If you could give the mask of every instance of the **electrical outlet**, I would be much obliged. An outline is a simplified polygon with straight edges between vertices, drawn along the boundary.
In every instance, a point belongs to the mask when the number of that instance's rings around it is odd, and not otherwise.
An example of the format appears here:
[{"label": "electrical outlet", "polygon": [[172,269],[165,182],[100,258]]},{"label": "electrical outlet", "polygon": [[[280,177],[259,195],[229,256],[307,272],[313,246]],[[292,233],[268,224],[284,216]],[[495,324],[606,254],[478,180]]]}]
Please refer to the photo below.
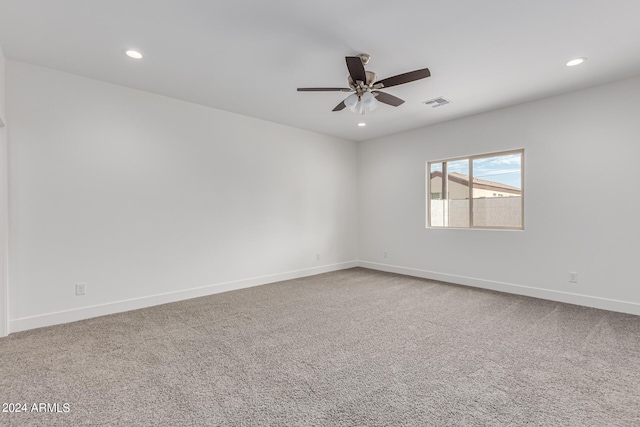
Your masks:
[{"label": "electrical outlet", "polygon": [[76,295],[78,296],[85,295],[86,289],[86,283],[77,283],[76,286]]},{"label": "electrical outlet", "polygon": [[388,253],[389,252],[385,251],[383,252],[383,256],[385,259],[388,258]]},{"label": "electrical outlet", "polygon": [[320,260],[320,253],[316,253],[316,260]]},{"label": "electrical outlet", "polygon": [[576,272],[569,272],[569,282],[572,283],[578,283],[578,273]]}]

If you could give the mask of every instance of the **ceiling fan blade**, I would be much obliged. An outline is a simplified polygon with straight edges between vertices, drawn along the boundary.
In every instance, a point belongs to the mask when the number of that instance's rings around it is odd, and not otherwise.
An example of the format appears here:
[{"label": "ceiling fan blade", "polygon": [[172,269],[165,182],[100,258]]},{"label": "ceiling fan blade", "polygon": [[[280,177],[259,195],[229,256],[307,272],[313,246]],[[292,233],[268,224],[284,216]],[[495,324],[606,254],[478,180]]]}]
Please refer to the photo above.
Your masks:
[{"label": "ceiling fan blade", "polygon": [[377,100],[383,103],[396,107],[404,103],[405,101],[399,98],[389,94],[383,92],[377,91],[372,91]]},{"label": "ceiling fan blade", "polygon": [[349,92],[353,90],[349,88],[348,88],[297,88],[297,91],[332,91]]},{"label": "ceiling fan blade", "polygon": [[398,85],[429,77],[431,75],[429,69],[425,67],[425,69],[416,70],[391,77],[377,81],[374,85],[375,88],[379,89]]},{"label": "ceiling fan blade", "polygon": [[340,111],[347,107],[346,106],[344,103],[345,102],[342,102],[336,106],[332,111]]},{"label": "ceiling fan blade", "polygon": [[366,82],[366,74],[364,66],[360,57],[345,57],[347,66],[351,77],[354,82],[359,81]]}]

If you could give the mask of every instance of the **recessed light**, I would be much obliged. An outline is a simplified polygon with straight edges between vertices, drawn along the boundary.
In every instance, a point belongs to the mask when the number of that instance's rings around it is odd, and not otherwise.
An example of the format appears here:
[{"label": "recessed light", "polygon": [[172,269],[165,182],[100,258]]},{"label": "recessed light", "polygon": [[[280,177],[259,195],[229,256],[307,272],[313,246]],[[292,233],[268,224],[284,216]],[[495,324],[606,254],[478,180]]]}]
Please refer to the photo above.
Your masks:
[{"label": "recessed light", "polygon": [[366,123],[362,122],[361,122],[357,124],[357,126],[362,127],[366,126]]},{"label": "recessed light", "polygon": [[143,55],[139,52],[135,50],[129,50],[125,51],[125,53],[126,55],[134,59],[139,59],[143,58]]},{"label": "recessed light", "polygon": [[585,60],[586,62],[586,58],[578,58],[571,60],[566,63],[566,66],[572,67],[575,66],[582,64]]}]

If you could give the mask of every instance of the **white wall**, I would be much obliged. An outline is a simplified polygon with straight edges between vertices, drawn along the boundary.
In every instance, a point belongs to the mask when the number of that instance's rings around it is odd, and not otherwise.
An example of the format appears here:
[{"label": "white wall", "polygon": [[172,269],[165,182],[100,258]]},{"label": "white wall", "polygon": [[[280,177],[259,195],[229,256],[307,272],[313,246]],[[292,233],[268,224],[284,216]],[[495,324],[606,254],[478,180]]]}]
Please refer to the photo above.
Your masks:
[{"label": "white wall", "polygon": [[[7,102],[10,121],[11,213],[10,305],[11,331],[19,330],[219,291],[352,266],[357,258],[357,143],[325,136],[19,62],[7,60]],[[86,282],[88,295],[75,297],[75,283]]]},{"label": "white wall", "polygon": [[[640,295],[634,273],[640,228],[637,218],[638,197],[627,190],[634,185],[640,134],[640,77],[357,144],[15,61],[7,63],[7,118],[10,149],[10,331],[15,331],[356,265],[398,272],[640,314]],[[429,160],[506,150],[525,147],[525,231],[438,230],[425,228],[425,163]],[[619,209],[603,219],[593,194],[618,201]],[[73,285],[87,282],[87,296],[75,297]],[[579,272],[579,284],[568,284],[568,271]]]},{"label": "white wall", "polygon": [[[640,234],[640,198],[636,191],[629,191],[637,186],[640,151],[640,77],[614,83],[360,143],[359,149],[359,254],[364,266],[522,294],[640,314],[640,290],[637,277]],[[520,148],[525,148],[525,231],[454,230],[425,228],[425,165],[426,161]],[[617,207],[604,216],[599,208],[602,199],[616,201]],[[579,284],[568,284],[568,271],[578,272]]]},{"label": "white wall", "polygon": [[7,122],[6,118],[5,99],[5,84],[6,62],[2,48],[0,45],[0,337],[4,336],[8,334],[8,318],[7,301],[8,293],[6,277],[7,267],[8,239],[8,226],[7,217],[8,213],[7,164],[8,149],[7,145],[6,128],[5,126]]}]

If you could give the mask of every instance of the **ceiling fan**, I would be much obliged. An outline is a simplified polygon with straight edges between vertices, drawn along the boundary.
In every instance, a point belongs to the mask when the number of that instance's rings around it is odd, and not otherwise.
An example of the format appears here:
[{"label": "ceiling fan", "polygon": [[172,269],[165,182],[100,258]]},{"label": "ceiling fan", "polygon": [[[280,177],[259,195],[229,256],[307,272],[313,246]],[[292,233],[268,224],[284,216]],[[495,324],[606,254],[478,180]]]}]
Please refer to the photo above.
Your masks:
[{"label": "ceiling fan", "polygon": [[379,90],[380,89],[407,83],[428,77],[431,75],[428,68],[421,69],[401,74],[380,80],[376,80],[376,74],[371,71],[365,71],[364,65],[368,64],[371,55],[365,54],[351,57],[346,57],[346,63],[349,73],[348,82],[349,88],[298,88],[297,91],[329,91],[354,92],[331,111],[340,111],[347,107],[354,112],[364,114],[366,110],[372,111],[377,107],[380,102],[396,107],[404,103],[404,100]]}]

